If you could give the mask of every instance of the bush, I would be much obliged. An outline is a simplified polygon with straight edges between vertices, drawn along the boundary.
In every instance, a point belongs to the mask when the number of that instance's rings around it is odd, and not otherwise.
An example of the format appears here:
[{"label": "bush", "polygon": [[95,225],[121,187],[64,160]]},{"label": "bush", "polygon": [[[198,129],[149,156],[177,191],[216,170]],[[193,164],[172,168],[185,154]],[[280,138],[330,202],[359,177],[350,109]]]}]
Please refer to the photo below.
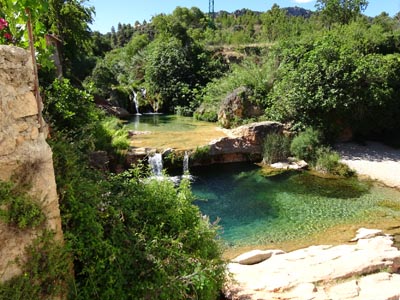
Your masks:
[{"label": "bush", "polygon": [[197,120],[205,121],[210,122],[217,122],[218,120],[218,112],[217,114],[218,107],[214,107],[202,105],[199,109],[195,111],[193,117]]},{"label": "bush", "polygon": [[60,207],[66,241],[70,243],[74,260],[75,288],[70,299],[139,299],[215,299],[222,286],[225,272],[225,265],[221,258],[221,250],[216,238],[216,228],[201,217],[199,209],[191,203],[193,199],[188,181],[183,181],[178,189],[169,181],[153,181],[143,178],[148,175],[143,166],[117,175],[102,175],[86,167],[73,145],[62,139],[53,142],[54,161],[57,175],[56,179],[60,197]]},{"label": "bush", "polygon": [[45,216],[39,204],[37,203],[27,194],[25,189],[10,182],[6,182],[0,181],[0,217],[6,222],[20,229],[33,228],[42,224],[45,220]]},{"label": "bush", "polygon": [[312,164],[316,162],[317,156],[317,150],[321,143],[321,133],[317,130],[311,128],[307,128],[304,132],[302,132],[293,139],[290,146],[290,150],[293,155],[298,159],[302,159]]},{"label": "bush", "polygon": [[197,96],[197,102],[201,104],[195,113],[195,118],[200,120],[211,121],[217,121],[218,117],[218,112],[222,103],[226,97],[236,89],[244,86],[251,90],[252,92],[248,99],[250,103],[260,107],[265,107],[267,96],[272,86],[275,74],[274,67],[271,60],[266,59],[266,61],[261,63],[257,63],[249,59],[244,62],[240,65],[231,65],[232,71],[221,77],[210,82]]},{"label": "bush", "polygon": [[[101,119],[100,125],[106,134],[107,136],[111,138],[111,144],[112,148],[119,150],[124,150],[128,148],[130,144],[129,138],[128,136],[128,132],[124,127],[120,120],[114,117],[108,117],[102,120]],[[105,144],[103,149],[107,149],[107,144]],[[98,136],[99,139],[102,136]]]},{"label": "bush", "polygon": [[45,106],[44,111],[44,115],[53,128],[73,133],[80,131],[83,127],[96,121],[99,119],[99,110],[96,108],[91,95],[85,91],[76,88],[72,86],[68,79],[64,79],[62,80],[56,79],[50,87],[45,91],[46,97],[44,102]]},{"label": "bush", "polygon": [[322,129],[327,137],[329,135],[335,138],[346,128],[351,128],[354,134],[367,134],[400,128],[399,119],[400,109],[398,94],[400,83],[400,57],[393,44],[394,38],[393,33],[376,31],[377,26],[369,26],[367,22],[358,22],[345,26],[339,26],[325,33],[309,38],[283,41],[277,45],[276,51],[277,59],[280,63],[276,80],[272,89],[268,96],[269,105],[266,110],[268,118],[286,123],[290,122],[295,125],[316,127]]},{"label": "bush", "polygon": [[209,158],[210,146],[204,146],[200,147],[196,147],[195,151],[191,153],[191,160],[197,161],[201,161],[205,160]]},{"label": "bush", "polygon": [[354,175],[354,171],[353,171],[346,165],[340,162],[340,157],[338,153],[328,148],[324,148],[322,147],[317,150],[316,170],[320,172],[339,176],[344,177],[349,177]]},{"label": "bush", "polygon": [[287,159],[290,154],[290,141],[291,143],[290,137],[284,135],[279,133],[272,133],[267,135],[264,141],[263,146],[263,162],[269,164],[270,164]]},{"label": "bush", "polygon": [[17,276],[5,282],[0,284],[0,299],[14,300],[18,300],[22,299],[27,300],[52,299],[64,299],[67,293],[68,285],[72,279],[71,271],[72,269],[71,263],[72,259],[69,255],[68,247],[61,243],[54,240],[54,233],[45,230],[41,235],[34,240],[32,244],[25,249],[26,256],[27,260],[14,262],[22,269],[22,275]]},{"label": "bush", "polygon": [[187,116],[189,117],[193,115],[193,112],[191,108],[186,106],[176,106],[175,109],[175,114],[181,116]]}]

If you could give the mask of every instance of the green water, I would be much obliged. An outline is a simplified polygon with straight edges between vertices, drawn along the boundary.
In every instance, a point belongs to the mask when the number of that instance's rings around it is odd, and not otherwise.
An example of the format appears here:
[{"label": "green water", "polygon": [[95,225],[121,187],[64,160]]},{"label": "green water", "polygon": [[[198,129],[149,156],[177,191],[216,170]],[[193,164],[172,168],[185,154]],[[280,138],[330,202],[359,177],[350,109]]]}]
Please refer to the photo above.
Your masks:
[{"label": "green water", "polygon": [[324,179],[305,172],[285,174],[273,177],[264,177],[257,166],[246,164],[226,164],[191,170],[196,179],[193,183],[193,191],[197,198],[195,202],[200,208],[202,213],[210,217],[210,221],[220,220],[221,236],[230,246],[265,244],[281,242],[301,238],[339,224],[366,219],[373,215],[379,214],[387,217],[400,215],[400,192],[387,188],[375,186],[366,182],[360,182],[355,179]]},{"label": "green water", "polygon": [[198,125],[205,122],[196,121],[194,118],[175,115],[154,114],[146,115],[145,114],[140,116],[133,116],[126,125],[130,129],[140,131],[145,131],[166,132],[170,131],[187,132],[194,130]]}]

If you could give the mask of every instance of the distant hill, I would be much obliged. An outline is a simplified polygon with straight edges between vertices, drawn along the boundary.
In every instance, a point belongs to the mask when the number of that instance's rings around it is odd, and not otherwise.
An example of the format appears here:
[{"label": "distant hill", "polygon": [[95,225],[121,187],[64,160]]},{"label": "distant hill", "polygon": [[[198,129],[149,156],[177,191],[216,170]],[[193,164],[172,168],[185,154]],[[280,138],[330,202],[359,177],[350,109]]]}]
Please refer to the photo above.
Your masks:
[{"label": "distant hill", "polygon": [[[305,18],[309,18],[314,12],[300,7],[294,6],[296,7],[291,7],[281,8],[286,11],[288,15],[298,17],[296,16],[301,16]],[[234,15],[237,17],[244,15],[247,13],[253,14],[255,15],[259,15],[264,12],[256,11],[254,11],[244,8],[243,9],[237,10],[231,13],[222,10],[215,13],[217,17],[221,15],[227,14],[228,15]]]},{"label": "distant hill", "polygon": [[282,9],[286,10],[289,15],[294,16],[301,16],[307,18],[311,17],[311,16],[314,12],[310,10],[305,9],[300,7],[294,6],[296,7],[290,7],[284,8]]}]

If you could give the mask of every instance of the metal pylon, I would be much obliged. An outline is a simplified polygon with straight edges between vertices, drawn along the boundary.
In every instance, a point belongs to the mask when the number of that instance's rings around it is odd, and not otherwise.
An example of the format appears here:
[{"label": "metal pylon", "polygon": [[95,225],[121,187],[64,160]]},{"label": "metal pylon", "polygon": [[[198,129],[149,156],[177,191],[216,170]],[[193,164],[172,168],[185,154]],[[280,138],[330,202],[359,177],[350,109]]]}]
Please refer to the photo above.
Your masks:
[{"label": "metal pylon", "polygon": [[214,5],[214,0],[209,0],[209,15],[212,19],[213,21],[215,16]]}]

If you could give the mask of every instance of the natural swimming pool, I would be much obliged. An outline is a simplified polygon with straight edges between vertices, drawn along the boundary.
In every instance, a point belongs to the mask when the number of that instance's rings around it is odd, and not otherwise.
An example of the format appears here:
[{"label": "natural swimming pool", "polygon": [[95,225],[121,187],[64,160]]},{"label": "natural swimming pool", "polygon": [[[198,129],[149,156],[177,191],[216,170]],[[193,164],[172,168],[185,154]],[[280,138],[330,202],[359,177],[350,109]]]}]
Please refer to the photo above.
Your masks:
[{"label": "natural swimming pool", "polygon": [[[289,243],[289,248],[295,248],[312,243],[329,243],[333,241],[344,242],[346,237],[351,237],[360,226],[374,227],[400,234],[400,192],[368,182],[355,179],[328,179],[314,176],[307,172],[288,173],[272,177],[264,176],[261,168],[253,164],[222,164],[224,165],[205,166],[189,170],[195,179],[192,185],[192,189],[197,198],[195,204],[199,206],[203,214],[208,215],[212,222],[219,218],[220,232],[224,243],[234,247],[264,245],[279,245]],[[207,144],[209,140],[225,135],[216,129],[216,124],[196,121],[191,118],[171,115],[148,115],[135,117],[128,125],[129,129],[140,131],[151,131],[151,134],[135,136],[133,142],[135,146],[158,148],[194,149],[198,146]],[[314,235],[319,238],[300,244]]]},{"label": "natural swimming pool", "polygon": [[195,204],[199,206],[203,214],[209,216],[211,222],[219,219],[221,237],[230,246],[259,245],[274,244],[301,239],[336,226],[371,221],[400,220],[400,195],[399,191],[356,179],[328,179],[315,176],[307,172],[297,172],[287,173],[272,177],[265,177],[260,168],[253,164],[227,164],[198,168],[191,172],[196,178],[192,185],[193,191],[197,198]]}]

